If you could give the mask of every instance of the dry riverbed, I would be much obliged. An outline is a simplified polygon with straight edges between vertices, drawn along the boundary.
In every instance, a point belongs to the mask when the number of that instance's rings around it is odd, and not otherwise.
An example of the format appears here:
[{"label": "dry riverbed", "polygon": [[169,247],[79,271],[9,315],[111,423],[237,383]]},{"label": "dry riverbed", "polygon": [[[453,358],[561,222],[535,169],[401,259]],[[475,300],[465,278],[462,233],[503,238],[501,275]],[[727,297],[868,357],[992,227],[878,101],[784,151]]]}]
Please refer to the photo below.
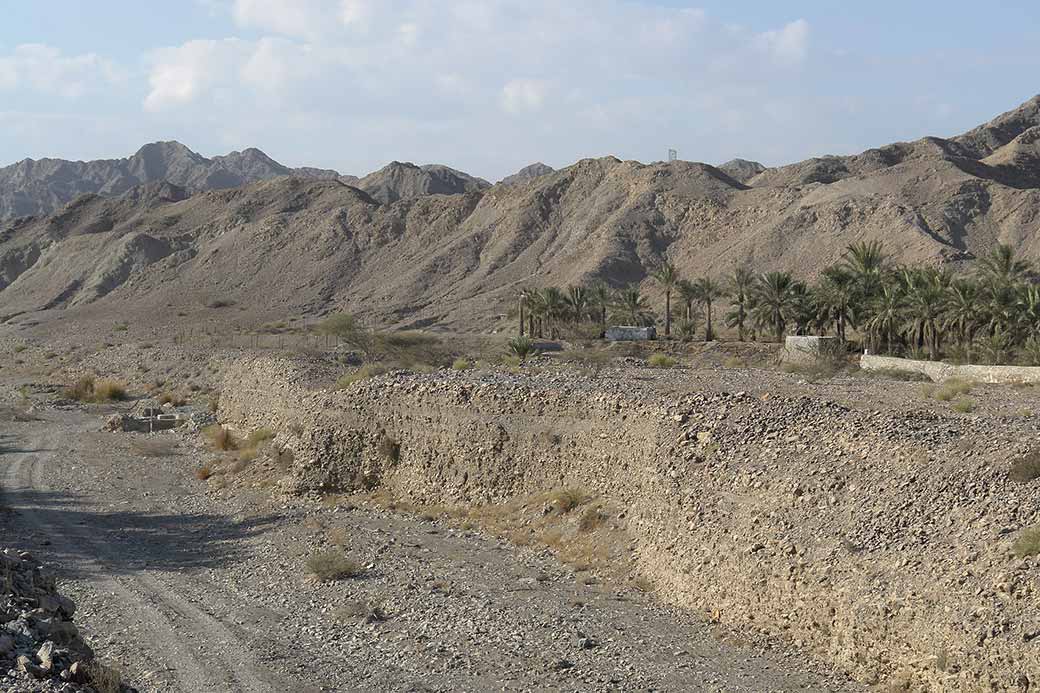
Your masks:
[{"label": "dry riverbed", "polygon": [[[611,584],[586,584],[542,547],[518,547],[478,532],[364,505],[330,505],[311,499],[286,500],[255,491],[224,492],[194,477],[203,452],[195,434],[167,433],[156,437],[164,443],[143,448],[139,434],[101,432],[106,409],[38,407],[28,422],[5,416],[0,454],[4,534],[8,545],[27,550],[59,570],[62,590],[79,603],[77,621],[100,656],[120,666],[131,684],[148,691],[481,691],[485,690],[830,691],[859,690],[839,675],[829,675],[797,653],[760,649],[702,622],[695,615],[656,605],[650,595]],[[304,569],[308,557],[331,548],[358,562],[358,576],[334,582],[318,582]]]}]

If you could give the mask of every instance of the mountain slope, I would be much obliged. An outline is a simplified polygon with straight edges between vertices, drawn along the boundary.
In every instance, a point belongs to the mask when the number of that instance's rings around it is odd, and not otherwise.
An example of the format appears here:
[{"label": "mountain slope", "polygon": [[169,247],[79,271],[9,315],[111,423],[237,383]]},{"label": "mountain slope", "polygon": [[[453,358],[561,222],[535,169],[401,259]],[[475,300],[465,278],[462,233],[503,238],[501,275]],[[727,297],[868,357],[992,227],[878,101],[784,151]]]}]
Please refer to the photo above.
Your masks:
[{"label": "mountain slope", "polygon": [[[998,241],[1013,244],[1029,257],[1040,259],[1040,157],[1036,154],[1040,121],[1033,101],[960,138],[930,138],[873,149],[856,156],[823,158],[760,172],[744,183],[717,167],[682,161],[647,165],[613,158],[589,159],[518,185],[492,185],[404,164],[393,164],[352,186],[336,179],[315,180],[281,177],[238,188],[194,194],[171,185],[135,189],[117,198],[85,196],[51,217],[27,221],[0,233],[0,317],[23,313],[86,320],[114,314],[162,326],[178,311],[193,316],[214,299],[235,301],[236,311],[219,317],[223,329],[254,326],[264,320],[348,310],[373,323],[481,330],[498,325],[519,286],[565,285],[602,278],[616,285],[639,281],[656,293],[647,273],[667,258],[686,276],[718,276],[745,262],[759,270],[786,269],[806,277],[839,258],[850,242],[880,240],[897,261],[957,265],[987,252]],[[447,179],[454,195],[436,195]]]},{"label": "mountain slope", "polygon": [[408,199],[433,194],[458,194],[482,190],[490,186],[488,182],[448,167],[439,165],[427,165],[420,167],[410,163],[403,163],[394,161],[376,172],[370,173],[357,182],[356,187],[368,192],[373,198],[382,203],[387,204],[403,199]]},{"label": "mountain slope", "polygon": [[500,183],[508,185],[527,183],[537,178],[554,172],[553,168],[541,162],[536,162],[525,167],[513,174],[502,179]]}]

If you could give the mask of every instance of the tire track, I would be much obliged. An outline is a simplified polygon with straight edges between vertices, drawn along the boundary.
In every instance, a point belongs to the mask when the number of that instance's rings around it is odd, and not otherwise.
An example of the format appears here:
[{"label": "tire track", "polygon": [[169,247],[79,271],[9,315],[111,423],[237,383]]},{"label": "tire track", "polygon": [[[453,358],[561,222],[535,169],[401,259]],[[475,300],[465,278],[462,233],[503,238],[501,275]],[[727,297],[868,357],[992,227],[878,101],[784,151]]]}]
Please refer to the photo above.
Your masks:
[{"label": "tire track", "polygon": [[[114,576],[105,563],[117,561],[121,548],[110,544],[88,527],[71,523],[59,523],[25,502],[13,505],[31,525],[46,530],[57,550],[73,546],[77,552],[93,556],[82,560],[96,591],[117,595],[121,609],[139,619],[143,632],[135,633],[135,637],[147,649],[159,653],[155,660],[164,664],[173,674],[178,690],[195,693],[224,691],[268,693],[278,690],[268,682],[251,655],[249,644],[243,642],[224,624],[195,606],[173,586],[144,571],[124,576]],[[10,455],[16,459],[7,465],[3,475],[4,485],[10,490],[28,492],[47,492],[51,490],[45,481],[56,453],[24,452]],[[27,449],[43,450],[56,447],[57,441],[38,434],[33,437]]]}]

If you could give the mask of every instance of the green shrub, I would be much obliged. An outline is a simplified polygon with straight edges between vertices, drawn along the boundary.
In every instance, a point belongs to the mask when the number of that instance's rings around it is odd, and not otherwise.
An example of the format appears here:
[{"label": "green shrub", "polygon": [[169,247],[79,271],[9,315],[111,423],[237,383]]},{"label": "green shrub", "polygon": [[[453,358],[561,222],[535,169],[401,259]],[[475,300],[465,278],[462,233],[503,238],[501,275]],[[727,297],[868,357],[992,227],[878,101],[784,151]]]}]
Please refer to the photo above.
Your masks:
[{"label": "green shrub", "polygon": [[1009,475],[1011,480],[1020,483],[1028,483],[1040,477],[1040,449],[1026,454],[1015,459],[1011,462]]},{"label": "green shrub", "polygon": [[333,581],[357,576],[361,571],[361,566],[355,561],[338,551],[332,550],[318,553],[311,556],[306,560],[306,570],[322,581]]},{"label": "green shrub", "polygon": [[647,362],[650,367],[657,368],[671,368],[676,364],[676,360],[664,354],[656,353],[648,358]]},{"label": "green shrub", "polygon": [[953,409],[958,412],[963,413],[971,413],[974,409],[975,406],[974,401],[969,398],[962,398],[953,404]]},{"label": "green shrub", "polygon": [[249,447],[256,447],[267,441],[272,440],[275,436],[275,432],[267,428],[262,427],[249,434],[248,439]]},{"label": "green shrub", "polygon": [[453,370],[460,371],[468,370],[471,366],[470,361],[464,358],[457,358],[452,365]]}]

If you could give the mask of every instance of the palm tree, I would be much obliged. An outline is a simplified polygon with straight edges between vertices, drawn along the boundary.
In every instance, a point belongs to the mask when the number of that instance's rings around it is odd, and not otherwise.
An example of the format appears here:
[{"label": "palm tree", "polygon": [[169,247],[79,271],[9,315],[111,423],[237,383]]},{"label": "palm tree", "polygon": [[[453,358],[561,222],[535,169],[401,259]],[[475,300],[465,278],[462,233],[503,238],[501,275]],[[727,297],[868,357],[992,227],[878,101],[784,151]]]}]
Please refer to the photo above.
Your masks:
[{"label": "palm tree", "polygon": [[927,344],[930,360],[936,360],[939,354],[942,331],[944,302],[944,291],[941,282],[923,273],[922,277],[913,284],[906,297],[907,320],[905,328],[915,349],[922,349]]},{"label": "palm tree", "polygon": [[978,283],[966,280],[962,280],[953,283],[946,292],[944,310],[944,329],[951,331],[956,335],[957,343],[966,349],[970,360],[971,348],[975,333],[982,321],[982,308]]},{"label": "palm tree", "polygon": [[608,311],[614,300],[614,291],[604,282],[600,281],[592,285],[588,291],[588,299],[590,307],[596,311],[602,330],[606,329]]},{"label": "palm tree", "polygon": [[612,320],[620,324],[642,326],[649,326],[654,324],[654,317],[646,297],[642,295],[638,286],[629,286],[619,292],[613,305]]},{"label": "palm tree", "polygon": [[891,353],[894,340],[904,322],[904,295],[901,284],[893,279],[882,283],[880,294],[871,303],[869,307],[871,314],[864,326],[872,342],[872,348],[877,350],[884,336],[885,351]]},{"label": "palm tree", "polygon": [[991,284],[1011,284],[1026,279],[1032,272],[1032,265],[1028,261],[1017,259],[1015,251],[1010,245],[998,244],[988,255],[979,261],[979,273],[983,280]]},{"label": "palm tree", "polygon": [[697,289],[694,283],[684,279],[677,282],[677,288],[679,296],[684,304],[684,319],[688,321],[692,319],[693,311],[693,304],[697,299]]},{"label": "palm tree", "polygon": [[846,326],[850,318],[850,305],[853,299],[856,277],[853,273],[844,267],[838,266],[834,266],[823,269],[820,283],[815,292],[815,297],[820,325],[827,326],[834,322],[838,338],[843,342],[846,342]]},{"label": "palm tree", "polygon": [[541,311],[546,323],[551,338],[555,339],[559,337],[559,331],[558,322],[566,316],[567,304],[563,293],[556,287],[545,287],[539,293]]},{"label": "palm tree", "polygon": [[748,266],[738,266],[728,278],[729,292],[733,299],[733,307],[725,317],[725,324],[731,328],[736,327],[738,331],[738,337],[739,341],[745,341],[745,322],[747,318],[747,310],[755,280],[755,275]]},{"label": "palm tree", "polygon": [[584,286],[568,286],[567,293],[565,300],[570,317],[573,322],[578,323],[585,319],[589,312],[589,292]]},{"label": "palm tree", "polygon": [[791,274],[787,272],[770,272],[759,276],[753,291],[755,305],[752,312],[757,323],[770,327],[777,342],[783,339],[788,319],[796,305],[795,282]]},{"label": "palm tree", "polygon": [[665,337],[669,337],[671,328],[671,294],[673,289],[679,280],[678,272],[672,264],[664,262],[653,272],[652,277],[656,282],[664,288],[666,301],[665,312]]},{"label": "palm tree", "polygon": [[525,336],[525,331],[526,309],[530,291],[525,288],[519,288],[514,293],[514,297],[517,303],[519,318],[519,336],[521,337]]},{"label": "palm tree", "polygon": [[705,342],[714,340],[712,321],[712,306],[714,301],[726,295],[723,285],[709,278],[702,278],[695,281],[696,297],[697,301],[703,305],[705,309],[706,318],[705,335]]},{"label": "palm tree", "polygon": [[851,243],[843,256],[842,268],[852,275],[854,284],[862,298],[868,299],[880,292],[886,260],[881,241]]}]

